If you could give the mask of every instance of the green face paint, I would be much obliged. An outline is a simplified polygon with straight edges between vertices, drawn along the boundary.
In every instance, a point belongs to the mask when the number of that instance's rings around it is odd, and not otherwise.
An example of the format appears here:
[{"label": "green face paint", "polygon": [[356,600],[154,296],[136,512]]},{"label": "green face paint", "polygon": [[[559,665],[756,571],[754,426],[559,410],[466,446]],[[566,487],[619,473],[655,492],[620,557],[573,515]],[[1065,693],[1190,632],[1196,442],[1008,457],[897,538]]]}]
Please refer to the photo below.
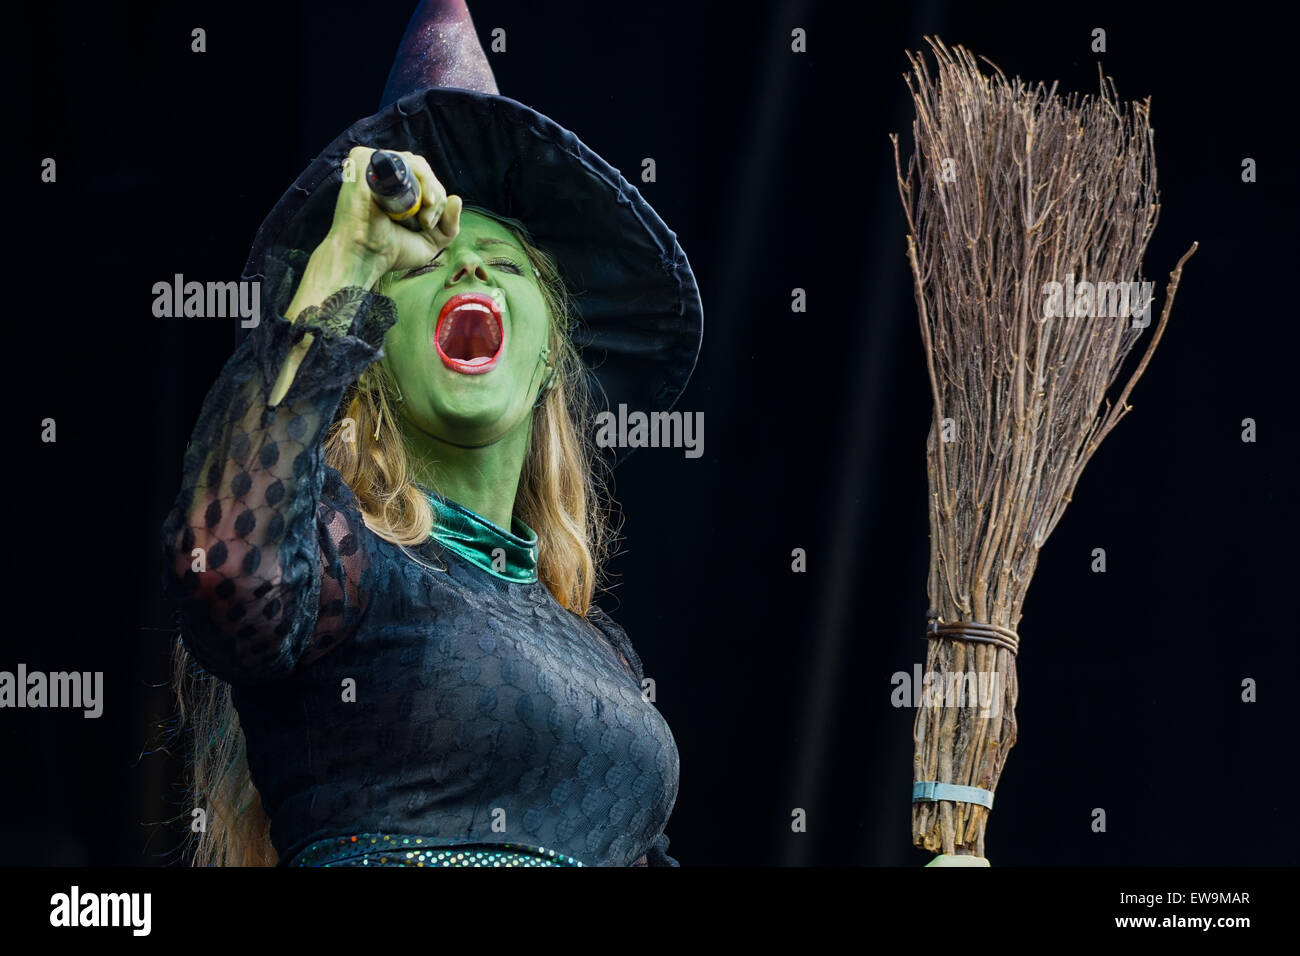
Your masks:
[{"label": "green face paint", "polygon": [[[538,357],[549,337],[546,307],[532,266],[523,249],[502,224],[467,210],[462,214],[459,234],[432,264],[404,273],[390,273],[380,289],[396,302],[399,320],[385,338],[385,361],[403,395],[402,413],[420,432],[459,447],[477,447],[499,441],[527,420],[547,371]],[[460,306],[446,314],[448,304]]]},{"label": "green face paint", "polygon": [[466,210],[461,215],[459,234],[433,262],[414,270],[386,275],[378,290],[396,301],[398,320],[385,337],[385,365],[400,389],[402,401],[396,406],[399,424],[411,448],[415,480],[503,527],[510,527],[515,494],[531,434],[533,405],[549,371],[540,356],[549,339],[549,316],[539,283],[527,254],[505,226],[488,217]]}]

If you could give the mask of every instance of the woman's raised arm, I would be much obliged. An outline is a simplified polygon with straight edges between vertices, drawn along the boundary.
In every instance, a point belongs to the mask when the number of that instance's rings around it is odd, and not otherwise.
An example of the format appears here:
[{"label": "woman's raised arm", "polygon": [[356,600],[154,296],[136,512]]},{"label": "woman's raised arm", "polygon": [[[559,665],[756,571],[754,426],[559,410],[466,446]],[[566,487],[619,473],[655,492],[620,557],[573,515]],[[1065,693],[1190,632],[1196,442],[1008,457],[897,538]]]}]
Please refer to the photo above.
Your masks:
[{"label": "woman's raised arm", "polygon": [[[322,443],[346,387],[379,355],[384,333],[397,321],[393,300],[370,292],[376,267],[340,257],[333,245],[322,244],[312,255],[292,303],[280,314],[264,300],[263,320],[235,352],[208,393],[183,461],[182,488],[162,528],[165,590],[181,609],[184,639],[192,654],[209,671],[227,681],[250,681],[286,675],[314,650],[321,651],[347,637],[364,608],[365,538],[354,496],[324,461]],[[273,405],[269,396],[290,354],[311,336],[283,400]]]},{"label": "woman's raised arm", "polygon": [[[354,495],[325,462],[322,444],[346,388],[380,355],[384,335],[398,321],[394,301],[370,290],[385,273],[424,264],[458,234],[461,200],[447,194],[424,158],[399,151],[419,181],[421,189],[420,233],[398,226],[377,206],[361,176],[345,177],[337,197],[332,225],[309,259],[290,302],[280,314],[268,284],[262,297],[264,319],[238,348],[207,395],[184,460],[181,490],[162,528],[165,590],[181,608],[183,637],[192,654],[208,671],[229,682],[281,677],[349,636],[365,607],[368,542]],[[357,145],[348,156],[355,170],[365,169],[373,149]]]}]

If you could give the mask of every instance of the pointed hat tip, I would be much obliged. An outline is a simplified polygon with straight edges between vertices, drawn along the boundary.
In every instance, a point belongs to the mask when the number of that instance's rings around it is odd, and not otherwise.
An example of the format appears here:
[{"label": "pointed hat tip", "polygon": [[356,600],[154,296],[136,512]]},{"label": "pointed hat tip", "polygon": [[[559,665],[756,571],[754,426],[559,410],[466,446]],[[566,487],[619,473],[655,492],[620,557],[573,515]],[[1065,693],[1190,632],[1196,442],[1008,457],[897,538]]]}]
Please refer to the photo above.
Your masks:
[{"label": "pointed hat tip", "polygon": [[410,93],[431,87],[453,87],[493,94],[499,93],[492,70],[478,37],[465,0],[422,0],[407,25],[389,74],[380,105],[381,110]]}]

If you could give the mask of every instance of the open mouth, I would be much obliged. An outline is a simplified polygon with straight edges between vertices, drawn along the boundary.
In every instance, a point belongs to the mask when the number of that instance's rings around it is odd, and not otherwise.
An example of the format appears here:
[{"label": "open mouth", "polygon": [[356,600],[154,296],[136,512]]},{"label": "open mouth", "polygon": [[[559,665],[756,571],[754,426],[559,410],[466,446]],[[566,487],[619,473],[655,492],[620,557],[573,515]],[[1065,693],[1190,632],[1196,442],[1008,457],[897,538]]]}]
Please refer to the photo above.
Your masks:
[{"label": "open mouth", "polygon": [[490,370],[496,365],[504,347],[504,327],[499,307],[491,296],[480,293],[462,293],[449,298],[440,311],[434,333],[434,344],[441,359],[448,368],[464,374],[481,374]]}]

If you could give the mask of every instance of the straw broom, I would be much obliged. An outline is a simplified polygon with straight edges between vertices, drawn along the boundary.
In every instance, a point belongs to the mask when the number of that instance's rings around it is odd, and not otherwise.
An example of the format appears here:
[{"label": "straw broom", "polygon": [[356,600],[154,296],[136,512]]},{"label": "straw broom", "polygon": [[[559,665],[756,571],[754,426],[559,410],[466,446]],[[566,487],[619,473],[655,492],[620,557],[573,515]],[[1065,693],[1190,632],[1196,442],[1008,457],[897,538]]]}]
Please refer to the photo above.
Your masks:
[{"label": "straw broom", "polygon": [[997,67],[984,76],[971,52],[926,37],[938,65],[933,78],[919,54],[908,54],[914,72],[905,76],[915,104],[915,151],[903,175],[896,134],[892,136],[899,191],[910,231],[907,247],[933,399],[933,415],[927,446],[931,545],[926,670],[935,680],[917,712],[914,728],[913,844],[936,853],[985,856],[985,830],[994,790],[1016,735],[1018,623],[1040,550],[1062,515],[1085,466],[1104,438],[1130,409],[1127,400],[1164,332],[1184,264],[1197,248],[1194,242],[1172,271],[1162,312],[1139,363],[1113,405],[1106,395],[1151,318],[1149,296],[1144,313],[1140,284],[1126,309],[1114,285],[1088,303],[1086,283],[1140,283],[1143,255],[1159,214],[1149,100],[1122,105],[1103,78],[1099,95],[1061,97],[1052,89],[1007,79]]}]

